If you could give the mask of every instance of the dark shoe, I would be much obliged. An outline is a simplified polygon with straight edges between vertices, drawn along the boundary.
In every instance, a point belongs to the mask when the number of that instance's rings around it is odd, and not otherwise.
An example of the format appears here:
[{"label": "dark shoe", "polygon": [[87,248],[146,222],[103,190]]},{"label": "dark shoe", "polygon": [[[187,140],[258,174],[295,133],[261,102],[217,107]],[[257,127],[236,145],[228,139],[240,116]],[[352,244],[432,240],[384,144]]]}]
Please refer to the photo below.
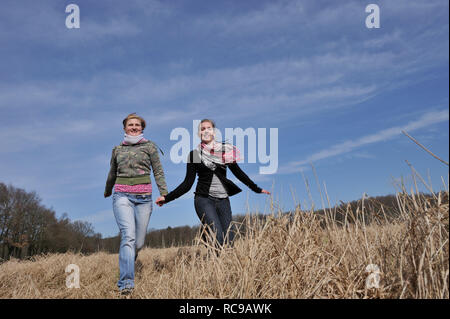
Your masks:
[{"label": "dark shoe", "polygon": [[125,288],[121,290],[120,289],[120,293],[122,296],[126,296],[132,294],[134,290],[134,288]]}]

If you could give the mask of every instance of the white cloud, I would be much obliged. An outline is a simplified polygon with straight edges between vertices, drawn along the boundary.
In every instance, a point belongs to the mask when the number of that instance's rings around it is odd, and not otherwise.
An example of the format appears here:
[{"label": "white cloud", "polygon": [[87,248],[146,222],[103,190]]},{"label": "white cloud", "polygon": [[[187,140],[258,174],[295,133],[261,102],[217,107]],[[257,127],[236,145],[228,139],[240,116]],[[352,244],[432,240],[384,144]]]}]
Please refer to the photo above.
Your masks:
[{"label": "white cloud", "polygon": [[299,171],[309,165],[309,163],[325,159],[350,152],[363,146],[392,139],[402,134],[402,130],[409,132],[432,125],[437,123],[444,122],[449,120],[449,110],[442,110],[440,111],[434,111],[426,113],[419,119],[402,126],[398,126],[382,130],[376,133],[364,136],[354,140],[348,140],[344,142],[336,144],[308,156],[304,160],[290,162],[290,163],[281,167],[277,172],[281,174],[288,174]]},{"label": "white cloud", "polygon": [[290,27],[294,23],[298,21],[304,16],[304,10],[301,2],[296,1],[270,2],[262,7],[249,11],[207,16],[203,16],[195,20],[192,29],[197,32],[213,32],[219,36],[232,36],[258,33],[258,34]]},{"label": "white cloud", "polygon": [[94,126],[96,127],[95,131],[98,132],[103,128],[99,127],[97,128],[93,120],[84,120],[80,119],[70,120],[57,120],[53,119],[45,122],[36,122],[24,124],[22,123],[14,123],[10,126],[2,126],[0,129],[0,153],[10,153],[20,151],[26,149],[32,149],[43,145],[55,143],[59,141],[63,138],[67,140],[74,136],[86,137],[92,134]]},{"label": "white cloud", "polygon": [[[15,2],[2,3],[2,10],[0,14],[0,41],[9,42],[13,39],[23,41],[29,44],[35,43],[44,44],[56,48],[75,48],[80,45],[97,45],[106,41],[139,35],[148,28],[155,25],[162,17],[166,18],[172,14],[172,8],[160,1],[134,1],[134,3],[127,3],[122,6],[111,4],[100,5],[95,9],[80,5],[80,29],[66,29],[65,18],[70,14],[65,12],[65,6],[59,3],[28,1],[24,3]],[[145,26],[139,23],[141,18],[145,22]],[[140,19],[136,19],[137,13]]]}]

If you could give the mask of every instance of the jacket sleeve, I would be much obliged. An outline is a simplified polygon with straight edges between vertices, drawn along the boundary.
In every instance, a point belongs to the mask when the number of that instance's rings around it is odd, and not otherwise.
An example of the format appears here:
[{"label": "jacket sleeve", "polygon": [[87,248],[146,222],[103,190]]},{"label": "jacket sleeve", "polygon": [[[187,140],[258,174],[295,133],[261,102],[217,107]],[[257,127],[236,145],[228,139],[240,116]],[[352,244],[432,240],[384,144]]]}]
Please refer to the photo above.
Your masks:
[{"label": "jacket sleeve", "polygon": [[234,175],[243,183],[253,191],[257,193],[261,193],[262,189],[255,184],[242,170],[236,162],[229,164],[228,165],[228,166]]},{"label": "jacket sleeve", "polygon": [[196,175],[196,170],[195,165],[193,159],[192,151],[189,156],[188,161],[186,165],[186,173],[185,178],[181,184],[171,192],[165,196],[165,202],[167,203],[174,200],[179,197],[183,195],[189,191],[195,181]]},{"label": "jacket sleeve", "polygon": [[115,156],[115,147],[112,151],[112,153],[110,163],[110,170],[107,179],[104,194],[105,197],[109,197],[112,193],[112,190],[115,183],[117,170],[117,164]]},{"label": "jacket sleeve", "polygon": [[160,161],[157,148],[154,144],[153,146],[150,155],[151,164],[156,183],[158,187],[161,196],[163,196],[167,195],[168,191],[168,190],[165,179],[163,168]]}]

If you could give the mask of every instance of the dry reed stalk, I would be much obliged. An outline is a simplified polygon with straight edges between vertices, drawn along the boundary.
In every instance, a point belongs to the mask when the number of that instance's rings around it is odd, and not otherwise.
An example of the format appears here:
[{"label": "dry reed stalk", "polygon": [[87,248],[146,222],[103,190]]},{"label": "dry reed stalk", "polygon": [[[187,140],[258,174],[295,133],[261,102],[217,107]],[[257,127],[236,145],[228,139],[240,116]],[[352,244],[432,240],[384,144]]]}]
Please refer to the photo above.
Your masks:
[{"label": "dry reed stalk", "polygon": [[[282,214],[271,198],[271,213],[264,220],[257,215],[247,215],[244,220],[235,226],[239,231],[232,247],[227,245],[220,247],[208,228],[200,228],[195,245],[189,247],[157,249],[143,249],[139,255],[139,270],[136,275],[136,288],[132,298],[449,298],[449,219],[448,188],[444,191],[427,196],[413,189],[409,194],[403,184],[396,196],[398,217],[387,217],[383,209],[376,211],[365,195],[354,210],[350,205],[326,210],[324,216],[316,214],[313,204],[309,211],[303,211],[298,207],[290,214]],[[118,255],[102,253],[85,256],[78,254],[69,253],[37,256],[28,261],[10,260],[0,265],[0,298],[119,298],[116,286],[118,275]],[[65,287],[66,274],[64,270],[69,263],[80,266],[80,289],[69,289]],[[369,275],[365,269],[370,263],[379,266],[380,281],[378,288],[367,288],[366,281]],[[342,222],[336,219],[338,215],[344,217]]]}]

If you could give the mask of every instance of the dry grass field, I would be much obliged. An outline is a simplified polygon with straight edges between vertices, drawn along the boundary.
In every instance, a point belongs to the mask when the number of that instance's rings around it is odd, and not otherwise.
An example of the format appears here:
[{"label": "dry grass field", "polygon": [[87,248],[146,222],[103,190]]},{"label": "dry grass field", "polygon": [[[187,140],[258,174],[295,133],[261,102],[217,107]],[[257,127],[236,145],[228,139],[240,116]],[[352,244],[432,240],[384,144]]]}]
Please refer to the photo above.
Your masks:
[{"label": "dry grass field", "polygon": [[[449,190],[427,196],[405,191],[397,193],[398,215],[394,220],[388,220],[383,209],[369,212],[363,199],[355,212],[348,208],[340,213],[346,218],[338,222],[335,218],[337,210],[329,210],[325,216],[319,216],[314,212],[295,211],[290,214],[281,214],[274,209],[273,214],[264,221],[253,216],[247,216],[243,223],[247,230],[244,234],[237,237],[233,248],[227,247],[216,253],[211,240],[198,236],[197,244],[189,247],[158,249],[145,248],[141,251],[136,266],[136,288],[132,295],[125,298],[449,298]],[[36,256],[29,260],[10,260],[0,265],[0,298],[124,298],[119,295],[116,285],[118,277],[118,255],[101,252],[87,256],[71,253]],[[69,274],[64,271],[69,264],[76,264],[80,270],[80,288],[66,288],[66,279]],[[374,218],[370,224],[366,223],[365,215]]]}]

